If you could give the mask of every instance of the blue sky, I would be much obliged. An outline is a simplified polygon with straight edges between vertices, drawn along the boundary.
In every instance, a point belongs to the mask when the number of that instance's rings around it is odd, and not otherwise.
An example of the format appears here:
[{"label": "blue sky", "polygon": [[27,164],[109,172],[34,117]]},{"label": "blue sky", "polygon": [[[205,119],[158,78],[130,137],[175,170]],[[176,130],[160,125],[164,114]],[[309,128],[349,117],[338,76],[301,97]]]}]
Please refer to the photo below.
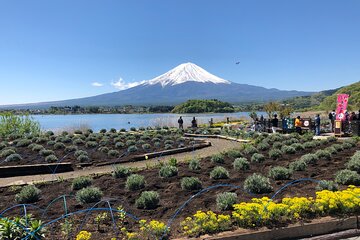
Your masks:
[{"label": "blue sky", "polygon": [[[0,0],[0,104],[35,102],[57,100],[89,96],[119,90],[110,84],[121,79],[124,84],[153,78],[184,62],[192,62],[212,73],[227,80],[272,88],[314,91],[334,88],[352,83],[360,80],[360,1],[356,0],[337,1],[331,0],[247,0],[130,0],[126,1],[56,0],[8,1]],[[92,83],[99,83],[104,86],[93,86]]]}]

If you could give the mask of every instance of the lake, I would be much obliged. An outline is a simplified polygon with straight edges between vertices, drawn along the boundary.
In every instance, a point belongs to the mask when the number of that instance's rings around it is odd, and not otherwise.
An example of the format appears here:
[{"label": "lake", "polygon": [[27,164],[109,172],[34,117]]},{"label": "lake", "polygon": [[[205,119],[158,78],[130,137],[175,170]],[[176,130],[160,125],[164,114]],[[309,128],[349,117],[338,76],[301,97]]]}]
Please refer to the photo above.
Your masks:
[{"label": "lake", "polygon": [[[71,115],[32,115],[33,118],[39,122],[43,130],[62,131],[64,130],[68,131],[83,128],[90,128],[96,131],[98,131],[103,128],[108,130],[111,128],[122,129],[120,128],[130,129],[130,127],[137,127],[135,128],[153,126],[177,126],[177,121],[180,115],[182,116],[184,121],[184,127],[190,126],[192,118],[195,116],[199,124],[209,123],[209,121],[212,117],[214,122],[225,121],[228,116],[231,119],[238,119],[241,117],[248,117],[250,112],[237,112],[235,113],[225,113],[203,114],[173,114],[169,113],[163,114],[93,114]],[[265,113],[261,112],[257,113],[265,116]]]}]

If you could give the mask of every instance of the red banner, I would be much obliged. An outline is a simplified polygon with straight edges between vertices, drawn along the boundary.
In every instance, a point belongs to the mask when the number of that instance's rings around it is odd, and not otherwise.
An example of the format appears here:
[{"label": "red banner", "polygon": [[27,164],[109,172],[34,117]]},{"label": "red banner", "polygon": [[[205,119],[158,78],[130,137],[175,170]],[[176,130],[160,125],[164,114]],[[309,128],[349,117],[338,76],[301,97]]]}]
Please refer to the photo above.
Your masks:
[{"label": "red banner", "polygon": [[337,97],[337,103],[336,116],[336,120],[339,120],[344,121],[345,119],[345,113],[347,108],[349,95],[347,94],[338,94]]}]

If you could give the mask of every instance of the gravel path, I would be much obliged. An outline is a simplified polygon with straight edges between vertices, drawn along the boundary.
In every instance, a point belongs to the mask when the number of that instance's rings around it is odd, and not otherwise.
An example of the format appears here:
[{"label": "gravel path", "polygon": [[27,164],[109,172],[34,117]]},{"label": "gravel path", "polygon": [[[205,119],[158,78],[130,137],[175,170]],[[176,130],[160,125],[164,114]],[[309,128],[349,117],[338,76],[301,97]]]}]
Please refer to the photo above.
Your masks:
[{"label": "gravel path", "polygon": [[[172,157],[176,158],[180,162],[185,161],[194,157],[206,157],[222,151],[238,147],[242,144],[235,141],[213,138],[209,138],[204,140],[211,141],[211,146],[191,152],[175,154],[162,157],[155,158],[144,161],[131,162],[121,164],[124,166],[142,168],[149,167],[156,164],[160,162],[164,162],[168,161]],[[53,181],[60,179],[66,179],[93,174],[99,174],[108,173],[113,170],[113,165],[108,165],[100,167],[92,168],[86,168],[82,170],[70,172],[56,174],[52,174],[36,175],[15,177],[5,178],[0,178],[0,187],[12,185],[16,185],[27,184],[34,182]]]}]

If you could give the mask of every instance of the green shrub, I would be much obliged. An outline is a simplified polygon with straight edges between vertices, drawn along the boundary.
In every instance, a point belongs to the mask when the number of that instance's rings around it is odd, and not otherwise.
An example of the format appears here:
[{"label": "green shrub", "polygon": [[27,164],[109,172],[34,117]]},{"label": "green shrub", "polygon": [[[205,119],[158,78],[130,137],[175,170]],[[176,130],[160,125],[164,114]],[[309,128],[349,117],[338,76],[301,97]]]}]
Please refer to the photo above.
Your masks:
[{"label": "green shrub", "polygon": [[128,147],[127,151],[131,153],[137,152],[138,150],[138,148],[134,145],[132,145]]},{"label": "green shrub", "polygon": [[169,165],[165,164],[167,165],[162,166],[159,171],[159,176],[164,178],[173,177],[171,176],[176,176],[178,174],[178,170],[176,166]]},{"label": "green shrub", "polygon": [[359,174],[360,172],[360,151],[357,151],[346,164],[347,169],[358,172]]},{"label": "green shrub", "polygon": [[141,189],[145,187],[145,180],[143,176],[138,174],[131,174],[131,175],[127,177],[126,186],[127,189],[132,190],[132,191]]},{"label": "green shrub", "polygon": [[162,140],[159,138],[155,137],[154,139],[153,137],[151,141],[154,142],[160,142]]},{"label": "green shrub", "polygon": [[143,144],[142,147],[144,150],[150,150],[151,146],[150,144],[146,143],[147,144]]},{"label": "green shrub", "polygon": [[52,140],[47,142],[47,146],[53,146],[57,143],[56,142]]},{"label": "green shrub", "polygon": [[54,155],[49,155],[45,157],[45,161],[49,163],[57,162],[58,160],[58,158]]},{"label": "green shrub", "polygon": [[136,141],[134,140],[127,140],[126,143],[127,146],[136,145]]},{"label": "green shrub", "polygon": [[275,167],[274,167],[269,170],[269,177],[270,177],[275,180],[285,180],[290,179],[290,178],[292,174],[291,170],[287,168],[279,166]]},{"label": "green shrub", "polygon": [[22,187],[21,191],[17,194],[16,193],[15,199],[17,203],[24,204],[33,203],[39,200],[41,192],[40,190],[33,185],[28,185],[23,187]]},{"label": "green shrub", "polygon": [[337,191],[339,188],[338,184],[337,184],[333,181],[332,181],[323,180],[319,181],[317,186],[316,189],[318,191],[326,190],[333,191]]},{"label": "green shrub", "polygon": [[342,144],[333,144],[332,147],[334,148],[339,152],[343,151],[344,149]]},{"label": "green shrub", "polygon": [[8,143],[7,145],[7,142],[0,142],[0,150],[1,150],[7,147]]},{"label": "green shrub", "polygon": [[78,161],[83,162],[89,162],[89,160],[90,160],[88,155],[79,155],[77,158]]},{"label": "green shrub", "polygon": [[6,137],[12,135],[17,135],[21,136],[28,135],[35,135],[40,134],[40,124],[36,121],[30,116],[26,115],[20,116],[10,112],[4,112],[0,114],[0,136],[2,137]]},{"label": "green shrub", "polygon": [[23,139],[19,140],[16,144],[17,147],[26,147],[31,144],[31,140],[27,139]]},{"label": "green shrub", "polygon": [[173,157],[171,158],[170,159],[168,163],[169,165],[174,166],[176,167],[177,165],[177,159]]},{"label": "green shrub", "polygon": [[268,193],[272,191],[272,189],[269,178],[266,177],[256,173],[253,174],[245,179],[244,184],[244,190],[248,192],[257,194]]},{"label": "green shrub", "polygon": [[349,144],[353,147],[355,147],[356,146],[358,141],[354,138],[350,138],[352,139],[348,139],[343,142]]},{"label": "green shrub", "polygon": [[161,143],[159,142],[154,142],[154,147],[157,148],[161,147]]},{"label": "green shrub", "polygon": [[289,164],[289,168],[293,171],[305,171],[307,167],[307,164],[305,160],[301,159],[294,161]]},{"label": "green shrub", "polygon": [[337,140],[338,139],[334,136],[332,136],[328,138],[328,141],[331,142],[336,142]]},{"label": "green shrub", "polygon": [[297,151],[300,151],[305,149],[305,146],[304,148],[303,144],[298,143],[294,143],[291,145],[289,146],[293,148]]},{"label": "green shrub", "polygon": [[265,161],[265,159],[264,155],[257,153],[255,153],[251,158],[251,162],[255,162],[260,163],[264,161]]},{"label": "green shrub", "polygon": [[175,142],[171,140],[166,140],[164,143],[165,145],[170,144],[168,145],[173,145],[174,143]]},{"label": "green shrub", "polygon": [[220,166],[216,166],[210,173],[210,178],[215,179],[225,179],[229,178],[229,173],[225,168]]},{"label": "green shrub", "polygon": [[87,155],[89,154],[85,151],[81,150],[76,150],[78,151],[75,151],[74,155],[76,158],[80,156],[81,155]]},{"label": "green shrub", "polygon": [[259,143],[257,146],[257,149],[261,151],[264,151],[270,149],[270,145],[267,143],[261,142],[263,143]]},{"label": "green shrub", "polygon": [[283,145],[284,146],[285,145],[281,142],[275,142],[272,147],[274,149],[281,149]]},{"label": "green shrub", "polygon": [[72,143],[76,145],[81,145],[85,143],[82,139],[78,138],[74,138],[76,139],[73,139]]},{"label": "green shrub", "polygon": [[352,171],[347,169],[343,170],[341,170],[336,173],[335,178],[335,182],[345,185],[360,185],[360,176],[356,171]]},{"label": "green shrub", "polygon": [[329,160],[331,159],[331,155],[329,151],[325,150],[319,150],[315,152],[315,155],[320,159],[324,159]]},{"label": "green shrub", "polygon": [[201,169],[200,165],[200,161],[198,159],[194,158],[190,160],[189,163],[189,169],[195,171],[195,170],[199,170]]},{"label": "green shrub", "polygon": [[73,190],[79,190],[86,187],[90,186],[92,183],[92,179],[89,177],[85,176],[81,176],[76,178],[72,181],[72,185],[71,186]]},{"label": "green shrub", "polygon": [[306,154],[302,156],[301,157],[300,159],[304,161],[308,164],[315,164],[319,159],[319,157],[315,154]]},{"label": "green shrub", "polygon": [[119,151],[115,150],[109,150],[107,154],[108,154],[109,157],[119,157],[120,155]]},{"label": "green shrub", "polygon": [[237,194],[232,192],[226,192],[218,194],[217,195],[216,199],[217,207],[220,211],[232,210],[233,209],[233,205],[237,202]]},{"label": "green shrub", "polygon": [[65,149],[66,147],[64,143],[56,143],[55,145],[54,143],[54,147],[53,145],[54,149],[58,149],[56,150],[61,149]]},{"label": "green shrub", "polygon": [[16,153],[15,150],[11,149],[3,149],[0,154],[0,157],[5,158],[11,155]]},{"label": "green shrub", "polygon": [[236,149],[232,149],[228,151],[225,153],[228,157],[235,159],[241,157],[242,157],[242,153],[238,150]]},{"label": "green shrub", "polygon": [[34,144],[31,148],[32,151],[40,152],[41,150],[45,149],[42,145],[36,144]]},{"label": "green shrub", "polygon": [[254,146],[250,145],[246,145],[246,146],[243,152],[245,152],[243,153],[249,155],[252,154],[257,153],[258,151]]},{"label": "green shrub", "polygon": [[315,148],[316,147],[316,143],[315,145],[314,141],[309,141],[311,142],[307,142],[303,143],[304,148],[306,149]]},{"label": "green shrub", "polygon": [[286,154],[295,154],[296,152],[295,148],[294,148],[290,146],[284,145],[283,147],[282,145],[281,151]]},{"label": "green shrub", "polygon": [[184,190],[200,190],[202,188],[202,184],[200,180],[196,177],[185,177],[181,179],[181,188]]},{"label": "green shrub", "polygon": [[98,147],[98,151],[106,154],[108,153],[110,149],[107,147],[103,146],[99,148]]},{"label": "green shrub", "polygon": [[336,154],[339,152],[332,146],[329,147],[325,148],[325,150],[329,152],[331,155]]},{"label": "green shrub", "polygon": [[82,134],[82,131],[80,130],[75,130],[74,133],[77,134]]},{"label": "green shrub", "polygon": [[102,191],[99,188],[95,187],[85,187],[87,188],[83,188],[76,193],[76,200],[80,203],[82,204],[95,203],[100,201],[103,195]]},{"label": "green shrub", "polygon": [[215,154],[211,156],[211,161],[216,164],[217,163],[224,163],[224,155],[220,153],[216,154]]},{"label": "green shrub", "polygon": [[321,139],[320,141],[320,145],[326,145],[330,142],[326,139]]},{"label": "green shrub", "polygon": [[136,204],[137,208],[144,209],[155,209],[157,206],[160,200],[159,198],[159,194],[155,191],[145,191],[143,192],[142,192],[140,197],[136,200]]},{"label": "green shrub", "polygon": [[124,178],[128,176],[131,172],[130,168],[123,166],[116,166],[114,169],[113,173],[111,174],[116,178]]},{"label": "green shrub", "polygon": [[269,153],[269,157],[275,160],[280,158],[282,155],[282,151],[278,149],[274,149],[274,148],[270,150]]},{"label": "green shrub", "polygon": [[86,142],[86,145],[84,145],[88,148],[94,148],[98,146],[98,143],[95,141],[90,141]]},{"label": "green shrub", "polygon": [[45,157],[50,155],[54,155],[55,154],[54,151],[48,149],[44,149],[39,152],[40,155]]},{"label": "green shrub", "polygon": [[35,141],[37,143],[46,143],[48,140],[48,138],[44,137],[36,137],[38,138],[34,138],[33,141]]},{"label": "green shrub", "polygon": [[15,153],[13,154],[12,154],[6,157],[5,162],[17,162],[21,160],[22,160],[22,158],[19,154]]},{"label": "green shrub", "polygon": [[71,146],[67,146],[65,149],[65,152],[69,152],[68,153],[77,151],[78,149],[78,147],[74,145],[69,145]]},{"label": "green shrub", "polygon": [[248,170],[250,169],[250,165],[249,161],[245,158],[236,158],[233,163],[233,165],[234,169],[238,171],[243,170]]},{"label": "green shrub", "polygon": [[353,147],[352,144],[348,143],[349,142],[344,142],[342,145],[344,150],[345,149],[349,149]]},{"label": "green shrub", "polygon": [[120,149],[125,147],[125,144],[122,142],[116,142],[115,144],[115,148],[116,148]]},{"label": "green shrub", "polygon": [[164,148],[166,150],[172,149],[173,147],[173,145],[167,144],[166,144]]}]

